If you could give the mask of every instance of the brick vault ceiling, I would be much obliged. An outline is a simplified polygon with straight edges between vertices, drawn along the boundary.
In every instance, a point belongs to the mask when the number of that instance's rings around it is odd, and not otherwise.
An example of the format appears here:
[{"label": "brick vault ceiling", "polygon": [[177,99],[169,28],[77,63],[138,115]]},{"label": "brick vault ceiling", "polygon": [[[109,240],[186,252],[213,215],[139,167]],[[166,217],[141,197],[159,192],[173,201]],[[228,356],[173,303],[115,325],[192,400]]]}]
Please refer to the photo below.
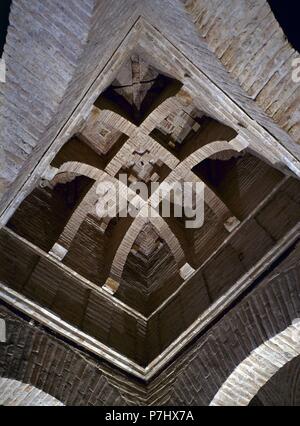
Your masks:
[{"label": "brick vault ceiling", "polygon": [[[95,90],[93,105],[81,118],[80,125],[61,146],[44,174],[0,232],[0,248],[1,254],[0,283],[27,303],[32,302],[43,321],[47,323],[42,308],[54,315],[58,326],[97,349],[107,359],[144,379],[153,366],[161,368],[160,358],[170,359],[203,328],[207,317],[211,320],[231,303],[286,249],[288,243],[297,239],[299,231],[299,180],[285,174],[286,170],[273,152],[269,155],[257,148],[258,142],[251,143],[256,129],[227,118],[237,111],[229,105],[225,113],[218,109],[218,100],[213,97],[214,92],[201,92],[201,103],[177,72],[172,73],[160,57],[151,59],[142,46],[128,53],[100,94]],[[141,181],[145,183],[181,181],[203,182],[205,189],[204,223],[200,228],[186,229],[183,218],[146,218],[100,217],[96,214],[97,186],[102,181],[118,182],[121,173],[126,175],[128,183]],[[198,80],[192,72],[189,78]]]}]

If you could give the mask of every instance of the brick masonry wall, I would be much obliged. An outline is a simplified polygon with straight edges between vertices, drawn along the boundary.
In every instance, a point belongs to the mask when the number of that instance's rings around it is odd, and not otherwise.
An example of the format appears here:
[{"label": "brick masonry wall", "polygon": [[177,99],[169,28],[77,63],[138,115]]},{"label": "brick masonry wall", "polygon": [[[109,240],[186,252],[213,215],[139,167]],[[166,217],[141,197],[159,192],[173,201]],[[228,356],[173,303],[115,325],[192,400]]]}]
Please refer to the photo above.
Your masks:
[{"label": "brick masonry wall", "polygon": [[59,406],[63,405],[59,401],[47,394],[36,388],[32,386],[12,379],[0,378],[0,406]]},{"label": "brick masonry wall", "polygon": [[228,1],[212,0],[183,0],[200,34],[207,42],[209,47],[221,61],[234,79],[236,79],[249,96],[283,129],[299,144],[300,140],[300,116],[299,112],[300,92],[300,85],[292,81],[293,60],[300,57],[289,43],[274,16],[266,0],[232,0]]}]

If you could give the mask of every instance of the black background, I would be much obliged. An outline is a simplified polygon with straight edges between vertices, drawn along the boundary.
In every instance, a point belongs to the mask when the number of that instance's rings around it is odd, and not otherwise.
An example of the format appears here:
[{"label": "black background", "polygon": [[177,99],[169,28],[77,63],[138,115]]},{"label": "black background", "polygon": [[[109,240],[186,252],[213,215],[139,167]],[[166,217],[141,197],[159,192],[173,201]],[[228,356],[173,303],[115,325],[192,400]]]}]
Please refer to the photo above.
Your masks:
[{"label": "black background", "polygon": [[11,2],[11,0],[0,0],[0,57],[2,56],[3,48],[5,41],[7,31],[8,23],[8,19]]},{"label": "black background", "polygon": [[299,0],[267,0],[275,16],[287,38],[293,47],[300,52],[300,4]]}]

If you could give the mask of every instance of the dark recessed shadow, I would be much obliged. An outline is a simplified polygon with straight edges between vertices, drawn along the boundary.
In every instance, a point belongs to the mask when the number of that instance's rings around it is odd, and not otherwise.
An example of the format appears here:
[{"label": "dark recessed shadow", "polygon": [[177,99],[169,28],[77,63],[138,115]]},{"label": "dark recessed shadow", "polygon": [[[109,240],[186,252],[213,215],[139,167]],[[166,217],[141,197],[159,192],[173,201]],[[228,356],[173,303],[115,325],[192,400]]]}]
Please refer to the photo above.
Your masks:
[{"label": "dark recessed shadow", "polygon": [[138,126],[145,120],[147,116],[159,106],[163,102],[170,97],[175,96],[182,87],[182,83],[176,80],[161,74],[159,74],[148,91],[139,109],[135,105],[130,103],[121,95],[116,90],[120,87],[110,86],[99,96],[94,105],[100,109],[113,111],[134,124]]}]

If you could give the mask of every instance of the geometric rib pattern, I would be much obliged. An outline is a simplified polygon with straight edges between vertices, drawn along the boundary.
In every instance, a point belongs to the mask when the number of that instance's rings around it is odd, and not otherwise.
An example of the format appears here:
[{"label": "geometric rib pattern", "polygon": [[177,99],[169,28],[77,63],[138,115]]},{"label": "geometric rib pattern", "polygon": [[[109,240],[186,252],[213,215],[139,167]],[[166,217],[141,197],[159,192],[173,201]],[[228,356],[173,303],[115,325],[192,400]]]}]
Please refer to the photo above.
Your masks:
[{"label": "geometric rib pattern", "polygon": [[[74,133],[70,132],[52,164],[60,168],[47,170],[45,177],[51,186],[73,180],[75,176],[84,176],[90,179],[78,179],[70,185],[61,186],[53,192],[36,190],[28,204],[35,210],[35,197],[60,197],[62,193],[70,192],[75,203],[89,184],[90,188],[74,212],[65,199],[47,205],[49,215],[39,211],[39,220],[43,227],[49,221],[58,222],[54,238],[45,237],[45,249],[61,260],[70,252],[63,264],[42,252],[43,262],[36,262],[36,256],[24,257],[25,280],[12,283],[24,294],[54,312],[57,323],[61,320],[66,328],[75,324],[78,332],[87,333],[83,339],[96,338],[93,344],[107,359],[114,352],[114,365],[120,363],[120,357],[125,356],[136,374],[147,378],[174,356],[180,347],[190,341],[192,335],[202,329],[206,317],[213,317],[225,301],[220,297],[229,291],[229,286],[247,285],[247,272],[272,246],[267,235],[257,226],[262,247],[252,250],[257,238],[248,237],[246,222],[237,228],[238,219],[247,222],[248,218],[227,194],[227,184],[240,197],[243,205],[250,201],[247,213],[263,207],[264,197],[268,203],[265,188],[256,198],[254,185],[265,182],[256,175],[256,164],[261,171],[264,165],[254,161],[255,169],[250,171],[247,165],[248,152],[245,156],[238,155],[251,141],[250,123],[235,125],[235,111],[229,108],[218,114],[209,104],[219,103],[219,98],[213,90],[207,98],[203,89],[203,103],[191,97],[192,90],[189,83],[189,89],[181,88],[178,93],[154,108],[158,102],[153,102],[150,114],[146,115],[146,109],[137,113],[138,119],[133,120],[138,126],[122,116],[131,116],[126,109],[117,115],[118,108],[99,110],[105,102],[97,89],[90,105],[94,104],[88,116],[88,107],[80,117],[80,123]],[[208,206],[208,217],[203,228],[196,231],[183,230],[183,220],[169,221],[159,216],[145,217],[144,210],[157,209],[161,200],[157,190],[147,201],[131,192],[133,203],[139,206],[137,218],[128,220],[95,217],[98,184],[105,181],[122,186],[118,173],[124,169],[131,179],[136,177],[146,183],[153,181],[171,186],[176,182],[195,182],[205,185],[205,201]],[[164,244],[150,243],[149,256],[140,242],[143,231],[151,227]],[[29,227],[28,240],[39,248],[39,238],[35,239],[34,231],[39,232],[39,227],[25,221],[25,227]],[[9,285],[13,281],[6,265],[11,259],[7,253],[2,273]],[[159,285],[145,296],[138,286],[144,287],[156,280]],[[266,174],[271,179],[267,186],[277,190],[275,173],[269,169]],[[220,166],[222,170],[220,182],[213,182],[214,169]],[[121,281],[123,286],[115,299],[106,293],[115,294]],[[141,99],[134,79],[134,99]],[[117,315],[105,312],[117,304]],[[175,77],[184,82],[186,77],[179,73]],[[250,254],[242,252],[245,243],[249,249]],[[232,165],[237,178],[236,182],[231,175]],[[223,271],[221,279],[216,275],[219,270]],[[137,83],[145,96],[143,84]],[[21,237],[23,227],[17,225]],[[59,214],[52,214],[57,205]],[[21,216],[27,213],[25,204]],[[65,217],[71,217],[65,227]],[[233,214],[220,197],[231,207]],[[68,274],[71,282],[63,279]],[[95,283],[103,285],[104,292]],[[228,120],[231,112],[234,120]],[[20,238],[15,238],[22,247]],[[123,185],[124,192],[129,190]],[[246,172],[241,169],[246,165]]]},{"label": "geometric rib pattern", "polygon": [[[197,40],[193,25],[184,17],[182,2],[174,0],[174,8],[169,6],[173,2],[154,0],[149,8],[149,2],[134,1],[132,5],[137,8],[133,14],[128,6],[130,2],[121,1],[119,8],[124,22],[128,18],[128,26],[119,25],[118,14],[114,11],[113,2],[108,12],[114,17],[114,27],[120,30],[116,31],[114,37],[110,34],[110,29],[104,26],[102,20],[107,17],[104,2],[99,2],[98,6],[93,1],[87,0],[84,6],[77,7],[73,0],[70,0],[73,22],[69,13],[54,10],[53,13],[50,4],[39,8],[39,13],[35,12],[35,0],[24,8],[16,1],[13,8],[12,22],[7,54],[12,77],[6,86],[9,90],[4,90],[6,103],[9,104],[5,113],[6,124],[4,126],[7,141],[4,140],[3,163],[7,170],[0,180],[0,194],[5,191],[19,170],[18,182],[15,183],[2,202],[1,211],[5,212],[1,224],[4,223],[29,188],[33,188],[44,167],[49,164],[51,157],[70,136],[82,131],[81,125],[100,91],[102,92],[109,80],[118,92],[126,92],[127,98],[132,96],[133,102],[139,108],[147,95],[144,83],[149,87],[157,77],[155,68],[148,72],[142,72],[145,64],[139,64],[139,58],[135,55],[130,56],[136,75],[132,75],[132,86],[123,86],[123,78],[119,79],[119,73],[116,78],[116,70],[126,57],[134,52],[145,52],[149,57],[153,54],[153,62],[162,65],[163,69],[178,80],[185,81],[189,88],[187,92],[196,94],[197,106],[201,111],[197,119],[202,119],[202,113],[226,123],[240,135],[230,142],[224,142],[222,138],[214,138],[215,141],[198,147],[183,158],[177,158],[155,140],[155,136],[164,139],[164,131],[167,125],[167,115],[176,115],[176,108],[188,101],[187,94],[183,88],[176,97],[170,98],[157,108],[138,127],[111,111],[96,109],[107,128],[116,134],[103,149],[98,149],[90,139],[88,143],[97,153],[107,155],[121,133],[123,140],[128,138],[113,158],[103,167],[92,167],[84,159],[70,162],[67,159],[63,164],[49,179],[52,186],[59,182],[63,183],[73,180],[74,176],[85,176],[94,181],[92,188],[71,215],[72,207],[67,203],[70,200],[59,200],[61,187],[50,194],[46,191],[35,190],[30,202],[25,201],[21,217],[24,217],[29,210],[30,213],[38,211],[35,210],[35,201],[48,196],[51,202],[38,205],[41,211],[45,205],[54,209],[61,202],[62,210],[55,218],[58,217],[55,238],[58,239],[50,252],[59,259],[63,259],[78,233],[78,238],[72,249],[65,265],[44,253],[44,249],[38,250],[39,237],[30,242],[16,233],[13,246],[6,238],[6,230],[1,235],[2,271],[5,283],[18,286],[18,294],[8,302],[18,309],[21,307],[18,304],[26,290],[34,301],[22,311],[48,327],[46,309],[39,319],[35,312],[44,309],[39,304],[54,311],[58,325],[74,315],[75,330],[84,326],[86,318],[95,320],[95,327],[92,332],[98,331],[97,325],[103,325],[108,337],[117,336],[113,343],[108,339],[107,345],[121,352],[118,339],[125,343],[125,363],[136,356],[134,350],[139,347],[138,339],[132,345],[134,349],[131,354],[132,337],[142,335],[149,331],[159,342],[164,341],[165,346],[160,347],[155,359],[162,359],[166,363],[170,360],[166,347],[173,355],[178,355],[183,346],[191,343],[192,332],[200,337],[200,330],[204,330],[198,325],[201,317],[190,316],[193,303],[208,302],[202,311],[209,315],[212,311],[213,314],[206,324],[204,319],[203,326],[211,326],[214,320],[222,322],[223,319],[215,316],[214,303],[219,304],[220,310],[216,310],[225,317],[230,314],[227,310],[234,309],[229,303],[239,303],[238,296],[245,296],[246,288],[252,291],[255,279],[255,285],[261,279],[261,273],[270,272],[266,268],[272,265],[272,268],[284,251],[291,250],[296,240],[293,234],[287,231],[298,217],[296,213],[299,197],[288,185],[287,190],[275,185],[275,176],[271,186],[274,197],[269,204],[270,198],[264,194],[265,200],[254,195],[255,201],[247,211],[251,216],[242,215],[233,203],[228,201],[226,188],[219,188],[224,182],[212,183],[216,164],[212,165],[204,160],[229,160],[246,147],[245,138],[256,152],[285,174],[283,164],[299,176],[298,148],[296,149],[295,138],[286,137],[285,131],[289,132],[294,137],[299,126],[297,127],[297,114],[289,114],[291,117],[286,117],[287,112],[294,111],[296,91],[292,97],[286,88],[281,92],[283,99],[293,102],[293,108],[282,108],[283,121],[290,124],[281,126],[286,131],[280,129],[273,122],[279,121],[280,114],[269,122],[259,108],[256,111],[255,104],[262,102],[274,114],[281,103],[264,94],[264,88],[258,86],[254,79],[266,83],[265,78],[258,78],[262,72],[254,73],[248,78],[251,68],[244,69],[242,57],[238,66],[234,63],[235,50],[229,39],[226,39],[226,49],[223,51],[222,35],[215,37],[215,15],[212,22],[205,10],[205,2],[183,2],[192,8],[196,5],[203,9],[197,19],[204,20],[204,33],[206,33],[208,41],[213,38],[223,53],[227,66],[234,75],[236,70],[243,79],[253,103],[248,105],[248,96],[243,91],[240,92],[238,83],[234,84],[237,76],[230,82],[217,60],[214,62],[214,54],[207,49],[202,39]],[[157,325],[148,318],[140,322],[127,321],[126,315],[123,315],[130,304],[115,318],[113,313],[107,322],[97,315],[99,311],[109,317],[104,311],[111,302],[116,305],[122,303],[99,289],[97,289],[107,303],[99,303],[94,311],[87,308],[97,300],[87,287],[82,286],[83,277],[77,271],[77,263],[88,260],[88,253],[96,247],[94,261],[98,254],[101,259],[101,268],[105,262],[106,254],[101,253],[110,245],[106,244],[112,230],[119,229],[114,220],[105,236],[93,241],[89,234],[91,218],[85,219],[87,214],[94,213],[95,204],[97,203],[97,184],[103,180],[122,185],[117,178],[119,170],[134,171],[142,181],[158,181],[162,184],[171,184],[178,181],[201,182],[205,186],[205,200],[218,219],[211,227],[211,223],[207,223],[204,233],[208,231],[204,239],[200,230],[198,235],[192,234],[191,241],[193,238],[197,242],[197,250],[194,249],[194,257],[202,257],[201,251],[206,252],[199,264],[193,264],[194,259],[189,257],[189,248],[184,238],[178,233],[176,227],[171,229],[169,222],[160,216],[145,219],[143,214],[144,209],[156,210],[161,200],[158,196],[158,190],[146,201],[134,193],[130,193],[132,202],[138,204],[139,213],[126,227],[126,230],[111,253],[115,253],[114,258],[109,258],[109,276],[103,288],[114,294],[120,284],[126,261],[130,253],[133,253],[128,262],[129,273],[126,271],[126,278],[123,278],[125,288],[132,277],[133,287],[135,283],[135,266],[144,280],[142,255],[146,256],[137,237],[143,238],[141,231],[147,229],[148,220],[152,224],[158,235],[168,245],[182,279],[187,280],[180,287],[176,280],[175,290],[169,297],[168,289],[159,300],[163,299],[163,303],[159,305],[159,319],[162,322]],[[236,368],[220,389],[212,405],[233,403],[246,404],[248,400],[280,368],[298,353],[299,329],[297,322],[280,334],[258,346],[243,362],[241,361],[252,350],[244,352],[244,356],[236,355],[240,357],[237,362],[231,362],[234,359],[235,350],[243,349],[243,346],[235,343],[230,347],[228,341],[240,340],[240,330],[221,327],[220,338],[223,344],[223,353],[210,350],[214,347],[209,345],[206,356],[199,355],[203,345],[198,346],[199,364],[204,369],[200,372],[200,368],[195,369],[194,374],[186,373],[186,392],[181,389],[183,401],[185,397],[190,398],[194,380],[198,385],[195,388],[196,397],[201,393],[202,383],[207,382],[213,393],[203,392],[209,401],[217,390],[210,382],[209,377],[215,374],[214,366],[230,367],[217,384],[219,389],[225,378],[240,361],[242,363]],[[51,35],[47,51],[57,53],[53,59],[55,79],[47,78],[39,87],[40,76],[44,76],[44,61],[38,58],[45,58],[44,55],[37,55],[38,61],[32,70],[32,56],[27,49],[32,45],[37,46],[35,36],[37,28],[40,28],[41,16],[44,21],[45,33]],[[28,362],[28,370],[33,371],[29,357],[41,356],[37,364],[42,377],[41,382],[48,382],[48,376],[52,375],[53,369],[45,370],[45,364],[57,357],[45,355],[51,344],[40,350],[27,351],[19,350],[22,346],[14,345],[13,350],[19,353],[22,361]],[[18,52],[18,49],[10,49],[16,43],[16,35],[13,34],[16,22],[20,23],[21,12],[27,13],[26,25],[32,25],[33,30],[26,33],[25,42],[19,51],[20,55],[13,55],[12,52]],[[78,379],[81,376],[89,376],[89,382],[85,390],[80,389],[79,392],[84,395],[86,391],[99,395],[99,388],[90,385],[94,381],[93,375],[87,373],[85,368],[76,368],[73,362],[67,362],[73,373],[76,373],[74,382],[75,391],[82,385]],[[244,180],[245,174],[239,175],[237,189],[238,196],[241,195],[242,210],[251,196],[243,198],[245,187],[249,192],[264,179],[253,179],[253,172]],[[206,180],[221,193],[243,223],[229,238],[220,224],[230,233],[239,223],[227,207],[209,187],[203,183],[196,173],[209,179]],[[260,328],[250,345],[255,344],[254,348],[269,334],[268,323],[271,314],[263,312],[257,323]],[[270,69],[273,68],[270,57],[267,55],[269,78],[266,87],[278,88],[278,77],[281,83],[283,58],[276,65],[275,82]],[[52,28],[57,28],[56,19],[61,27],[60,38],[67,40],[62,53],[58,45],[52,48]],[[45,226],[53,211],[49,208],[42,220],[27,224],[30,237],[38,227],[37,225]],[[63,189],[73,194],[75,202],[76,186],[78,182],[78,193],[84,190],[85,179],[78,179],[69,186],[67,185]],[[93,217],[93,229],[104,234],[112,218],[103,217],[100,227]],[[160,311],[161,307],[168,306],[168,298],[173,299],[178,313],[181,310],[188,316],[183,318],[171,309],[167,311],[167,315]],[[12,353],[11,347],[6,350],[9,368],[16,368],[20,374],[22,372]],[[285,288],[286,296],[283,302],[291,296],[291,306],[296,306],[299,293]],[[262,61],[263,53],[257,54],[260,43],[251,42],[250,51],[255,46],[255,61],[253,61],[252,68],[256,66],[258,61]],[[290,314],[285,308],[280,314],[275,300],[275,313],[276,322]],[[77,250],[83,247],[82,241],[91,241],[91,250],[84,248],[82,256],[76,256]],[[211,232],[219,231],[216,246],[210,247]],[[27,56],[25,69],[11,58]],[[47,267],[55,264],[57,275],[52,270],[47,277],[41,276],[41,271],[47,271]],[[116,380],[118,389],[127,386],[126,379],[118,377]],[[179,299],[177,296],[187,289],[189,298],[186,303],[183,302],[186,299]],[[147,157],[147,161],[155,165],[155,174],[150,166],[145,167],[141,162]],[[48,326],[65,337],[69,337],[66,330]],[[222,270],[223,264],[230,265],[221,278],[218,277],[219,268]],[[237,167],[234,162],[225,165],[230,167],[234,163],[232,171],[238,175],[242,168]],[[240,24],[237,31],[241,31],[242,39],[247,39],[247,28],[240,28]],[[175,336],[182,336],[182,328],[187,327],[184,332],[190,330],[188,338],[184,336],[184,341]],[[71,214],[70,219],[59,237],[66,215]],[[75,281],[69,286],[63,273],[67,270],[71,282],[71,278]],[[134,390],[132,384],[129,385],[132,399],[135,399],[138,392]],[[184,131],[178,139],[174,137],[174,149],[186,133]],[[279,45],[274,37],[270,40],[275,52]],[[20,101],[15,102],[13,89],[21,94]],[[87,262],[86,270],[91,266],[99,273],[96,263]],[[31,105],[32,113],[19,107],[24,104]],[[28,337],[19,332],[18,339],[28,342]],[[193,284],[200,284],[203,291],[199,294]],[[156,28],[148,24],[143,15],[150,18],[149,22],[155,22]],[[223,356],[233,357],[228,364],[223,362]],[[166,17],[162,10],[170,8],[173,11]],[[203,162],[202,168],[198,169],[194,174],[193,167]],[[155,395],[161,386],[156,383],[153,387]],[[176,32],[172,25],[182,23],[183,32],[179,25]],[[55,239],[48,238],[47,251]],[[252,238],[251,226],[256,227],[256,235]],[[143,349],[152,351],[152,345],[145,344]],[[199,268],[195,276],[191,278],[194,266]],[[42,36],[40,45],[42,50],[46,46]],[[47,21],[55,22],[51,28],[47,28]],[[20,25],[18,36],[24,33],[24,28]],[[265,308],[263,300],[259,300],[259,308]],[[141,117],[142,111],[135,111],[135,117]],[[45,298],[53,296],[52,302],[46,303]],[[30,98],[31,92],[38,102],[32,102]],[[281,49],[286,56],[291,56],[291,52]],[[157,272],[162,272],[162,266],[168,266],[162,262]],[[130,363],[125,366],[126,373],[130,372]],[[19,250],[22,244],[27,246],[25,251]],[[274,299],[279,299],[280,295],[274,291]],[[67,386],[72,387],[69,377],[66,380]],[[172,279],[168,277],[166,284],[172,284]],[[275,247],[279,249],[278,256],[274,254]],[[48,17],[44,20],[43,15],[46,9]],[[172,171],[166,176],[164,172],[168,169]],[[238,12],[236,15],[238,20],[242,20]],[[228,291],[222,296],[220,290]],[[77,343],[84,345],[79,337]],[[132,250],[135,241],[137,250]],[[253,330],[244,330],[245,335]],[[73,63],[68,71],[69,61]],[[142,389],[146,396],[148,389]],[[160,126],[162,118],[166,122]],[[253,223],[248,228],[243,225]],[[23,382],[29,383],[28,380],[19,379]],[[32,16],[38,15],[37,19],[32,19]],[[123,185],[124,192],[129,190]],[[81,224],[85,222],[81,230],[79,230]],[[36,370],[34,376],[38,382]],[[111,380],[114,374],[108,374]],[[256,0],[251,7],[256,7]],[[96,144],[101,145],[96,137]],[[103,394],[110,394],[110,389]],[[296,332],[296,349],[294,344]],[[209,177],[204,173],[211,172]],[[52,205],[51,200],[57,197]],[[35,396],[37,389],[32,390]],[[70,49],[68,45],[68,39],[70,39]],[[68,330],[68,322],[64,322]],[[179,343],[173,353],[174,346]],[[118,365],[119,357],[114,365]],[[171,375],[167,373],[167,381]],[[74,38],[76,50],[72,41]],[[41,229],[41,235],[46,229]],[[35,345],[40,343],[35,339]],[[241,158],[237,158],[237,165]],[[78,170],[85,170],[79,174]],[[111,44],[112,50],[107,47]],[[134,315],[141,312],[132,312]],[[15,77],[20,74],[20,79]],[[21,169],[22,162],[25,166]],[[65,108],[65,104],[71,107]],[[14,251],[11,247],[17,247]],[[236,275],[230,275],[234,271]],[[275,334],[275,328],[271,327]],[[153,364],[149,364],[151,370]],[[92,280],[88,282],[93,285]],[[132,296],[127,299],[132,300]]]},{"label": "geometric rib pattern", "polygon": [[[134,199],[141,203],[143,202],[142,198],[137,195],[134,191],[127,187],[115,178],[112,177],[105,172],[82,163],[69,162],[62,165],[53,180],[55,184],[59,183],[61,176],[65,183],[65,173],[71,174],[71,180],[76,176],[85,176],[95,180],[95,183],[84,199],[71,217],[59,239],[57,244],[65,250],[59,252],[64,256],[69,248],[82,222],[85,218],[87,213],[91,211],[91,206],[95,207],[98,197],[96,193],[96,188],[101,181],[110,182],[121,187],[121,193],[128,192],[129,200],[133,200]],[[160,237],[166,241],[176,261],[180,265],[184,260],[184,253],[177,238],[172,233],[169,227],[163,218],[159,216],[160,217],[149,217],[150,221],[156,229]],[[59,253],[54,253],[60,249],[54,246],[52,249],[52,253],[59,257]],[[144,226],[144,220],[141,225]]]},{"label": "geometric rib pattern", "polygon": [[[282,325],[284,330],[299,314],[299,285],[293,270],[289,270],[286,279],[282,277],[282,272],[276,275],[274,283],[268,280],[256,289],[247,298],[235,307],[228,317],[221,319],[220,327],[216,326],[196,342],[196,346],[190,351],[186,351],[182,360],[180,357],[171,365],[147,388],[147,392],[128,376],[125,381],[123,376],[116,370],[115,385],[119,389],[120,383],[124,380],[121,391],[122,396],[133,404],[141,403],[159,405],[163,404],[174,405],[208,405],[210,401],[229,375],[233,365],[238,365],[243,359],[243,353],[248,353],[265,339],[270,331],[281,333]],[[57,339],[53,342],[54,337],[42,330],[27,323],[20,331],[18,323],[24,319],[17,321],[14,313],[13,326],[8,326],[8,338],[14,329],[12,340],[6,350],[7,354],[1,367],[0,375],[9,370],[8,377],[23,381],[26,373],[26,382],[38,387],[39,374],[35,371],[40,372],[40,376],[54,370],[53,377],[58,377],[49,391],[49,385],[45,380],[41,380],[43,390],[52,394],[66,405],[75,405],[97,404],[100,398],[102,405],[112,405],[111,397],[112,392],[109,386],[103,392],[95,385],[96,381],[95,377],[102,373],[102,361],[97,365],[88,355],[80,356],[80,352],[73,350],[75,356],[67,358],[73,361],[62,366],[54,355],[58,351],[56,345],[63,344],[68,352],[72,351],[72,345],[68,346]],[[248,302],[255,307],[259,301],[264,301],[267,305],[273,301],[265,326],[258,320],[262,315],[263,310],[247,309]],[[239,332],[245,325],[243,311],[249,313],[245,335]],[[17,368],[10,370],[12,353],[15,360]],[[276,321],[276,314],[279,310],[283,313],[280,322]],[[26,327],[34,330],[35,336],[22,337],[29,334]],[[31,355],[29,359],[22,357],[22,351]],[[296,296],[292,302],[289,297],[289,291]],[[41,371],[42,360],[46,358],[47,362]],[[41,344],[51,338],[52,344]],[[78,365],[77,358],[81,358],[82,365]],[[111,371],[105,373],[111,379]],[[63,386],[62,383],[68,382],[70,386]],[[43,347],[45,347],[47,355],[45,358]],[[236,341],[240,343],[238,352]],[[42,333],[45,339],[39,338]],[[27,373],[23,365],[27,365]],[[5,346],[0,348],[4,352]],[[61,374],[63,367],[65,374]],[[84,394],[82,388],[87,389]]]},{"label": "geometric rib pattern", "polygon": [[[176,95],[167,99],[152,112],[148,116],[138,127],[116,113],[106,110],[102,112],[101,116],[103,124],[127,135],[128,139],[104,169],[108,173],[103,175],[103,180],[112,181],[109,177],[113,178],[127,165],[134,162],[136,152],[149,152],[152,163],[163,163],[170,169],[170,173],[148,200],[143,200],[138,196],[134,196],[134,204],[137,203],[139,212],[128,229],[115,254],[111,267],[110,273],[104,288],[113,294],[117,291],[128,256],[136,239],[149,219],[145,212],[153,209],[157,211],[162,198],[160,192],[163,184],[171,186],[176,182],[188,181],[204,183],[192,172],[193,168],[207,158],[222,152],[242,151],[246,146],[245,142],[238,136],[230,142],[214,142],[198,149],[182,161],[151,137],[150,133],[154,130],[158,123],[162,122],[170,113],[174,113],[187,102],[185,89],[181,89]],[[64,257],[84,218],[91,207],[93,208],[97,200],[96,189],[101,180],[100,176],[83,200],[71,218],[60,238],[54,246],[51,252],[61,259]],[[158,232],[159,237],[166,242],[176,262],[182,279],[187,279],[194,270],[191,259],[186,256],[178,238],[173,233],[163,218],[156,213],[150,220]],[[226,206],[206,184],[205,186],[204,199],[217,215],[224,223],[227,219],[236,226],[239,222],[229,211]],[[103,219],[108,225],[109,218]]]}]

